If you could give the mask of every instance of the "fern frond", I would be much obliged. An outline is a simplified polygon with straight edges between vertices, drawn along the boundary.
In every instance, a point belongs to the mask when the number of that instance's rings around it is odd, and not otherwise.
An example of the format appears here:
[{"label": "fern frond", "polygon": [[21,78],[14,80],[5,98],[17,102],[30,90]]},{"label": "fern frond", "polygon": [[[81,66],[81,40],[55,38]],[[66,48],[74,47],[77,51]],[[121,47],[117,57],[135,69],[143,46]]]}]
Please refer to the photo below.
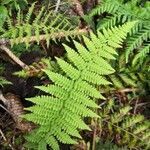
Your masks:
[{"label": "fern frond", "polygon": [[[111,136],[111,140],[113,140],[113,134],[115,140],[116,133],[120,138],[120,142],[117,144],[121,144],[124,145],[128,144],[129,148],[141,147],[145,146],[143,147],[145,148],[150,146],[148,140],[149,142],[150,134],[149,128],[150,126],[149,121],[144,118],[144,116],[140,115],[132,115],[131,113],[132,107],[131,107],[128,105],[121,108],[119,106],[116,110],[116,106],[114,100],[111,100],[106,103],[106,106],[103,106],[102,110],[104,110],[104,113],[101,113],[101,117],[104,117],[104,120],[100,120],[101,128],[106,131],[107,130],[110,132]],[[115,110],[115,113],[112,112]],[[106,129],[106,125],[107,123],[107,127]],[[111,107],[110,108],[110,109],[107,108]],[[105,139],[107,139],[106,136]],[[109,137],[108,139],[110,139]]]},{"label": "fern frond", "polygon": [[133,126],[138,123],[144,120],[144,117],[141,115],[137,115],[130,118],[128,118],[124,121],[126,122],[123,122],[122,127],[126,129]]},{"label": "fern frond", "polygon": [[[136,22],[132,22],[111,30],[107,30],[103,33],[98,32],[98,37],[91,32],[89,40],[87,37],[83,36],[83,40],[91,42],[85,42],[85,46],[84,46],[74,40],[76,51],[68,46],[64,44],[64,46],[67,52],[67,59],[63,60],[59,58],[56,58],[59,66],[61,70],[60,72],[49,70],[45,70],[45,72],[53,83],[52,85],[45,86],[41,86],[35,87],[47,94],[47,96],[40,96],[26,99],[36,104],[26,109],[32,113],[23,116],[28,120],[40,125],[27,139],[29,143],[33,143],[36,145],[42,143],[44,149],[45,145],[45,141],[51,141],[55,141],[53,145],[48,142],[46,143],[53,148],[59,149],[56,140],[63,143],[72,144],[76,143],[75,138],[81,138],[79,131],[82,130],[90,130],[87,124],[83,121],[85,117],[96,118],[100,118],[94,111],[93,113],[93,108],[100,108],[94,101],[94,99],[105,99],[97,88],[96,89],[97,85],[109,84],[109,83],[104,76],[114,72],[112,68],[109,64],[110,57],[105,54],[114,54],[114,58],[116,53],[115,50],[116,48],[121,46],[121,42],[125,37],[127,33],[134,24]],[[110,43],[114,43],[113,44],[111,51],[104,51],[103,55],[100,53],[103,52],[103,46],[111,47]],[[115,36],[116,32],[122,33],[117,37]],[[101,61],[106,64],[104,67],[100,64]],[[105,71],[105,66],[110,69]],[[96,62],[95,58],[100,61]],[[51,138],[48,140],[48,135]],[[123,110],[120,112],[125,113]],[[114,38],[112,38],[114,34]],[[128,31],[125,30],[128,29]]]},{"label": "fern frond", "polygon": [[35,3],[33,3],[31,7],[29,9],[28,13],[26,15],[25,21],[27,24],[31,24],[29,22],[31,18],[31,16],[33,12],[35,5]]},{"label": "fern frond", "polygon": [[[130,63],[129,59],[130,60],[133,59],[133,55],[135,54],[135,55],[139,53],[136,51],[142,48],[140,47],[146,44],[144,43],[148,41],[150,37],[149,30],[149,24],[150,26],[149,18],[150,20],[148,13],[149,15],[150,11],[149,6],[143,7],[138,5],[137,1],[126,1],[114,0],[113,2],[110,0],[103,0],[101,3],[101,4],[91,11],[89,15],[91,18],[97,15],[100,15],[101,17],[102,18],[97,21],[98,23],[96,26],[98,30],[102,30],[104,28],[110,29],[112,27],[117,26],[124,23],[125,22],[131,21],[138,20],[138,22],[131,30],[127,39],[127,48],[125,52],[126,58],[126,63]],[[143,59],[142,58],[141,55],[137,55],[137,56],[143,60],[141,64],[142,64],[145,59]],[[145,55],[145,58],[147,58],[147,55]]]},{"label": "fern frond", "polygon": [[119,77],[115,75],[111,75],[110,78],[113,84],[116,88],[121,89],[123,88],[123,84],[119,79]]},{"label": "fern frond", "polygon": [[117,123],[123,120],[122,119],[126,114],[127,116],[127,112],[128,114],[131,109],[131,107],[127,106],[125,107],[119,110],[121,111],[118,113],[114,113],[111,117],[111,122],[113,123]]},{"label": "fern frond", "polygon": [[41,8],[38,13],[37,13],[35,18],[33,18],[35,14],[34,13],[35,3],[33,3],[28,12],[26,16],[27,17],[23,17],[20,11],[18,11],[17,19],[16,24],[14,23],[12,23],[12,21],[9,16],[7,19],[8,28],[9,29],[0,36],[2,38],[10,39],[11,45],[12,46],[15,44],[21,43],[25,43],[27,48],[30,44],[30,42],[35,41],[39,44],[40,41],[42,40],[46,40],[47,44],[47,46],[49,45],[49,41],[52,40],[56,41],[56,39],[60,39],[62,36],[67,38],[68,37],[78,36],[83,33],[79,31],[78,30],[75,26],[68,21],[68,18],[61,14],[57,14],[57,17],[55,13],[45,11],[44,7]]}]

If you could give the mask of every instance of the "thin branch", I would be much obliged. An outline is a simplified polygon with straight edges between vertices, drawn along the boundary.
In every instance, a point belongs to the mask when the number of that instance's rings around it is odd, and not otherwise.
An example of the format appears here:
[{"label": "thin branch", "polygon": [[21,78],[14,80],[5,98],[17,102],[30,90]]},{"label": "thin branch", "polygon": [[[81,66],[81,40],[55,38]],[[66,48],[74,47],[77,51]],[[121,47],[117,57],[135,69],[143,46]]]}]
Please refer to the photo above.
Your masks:
[{"label": "thin branch", "polygon": [[141,103],[137,104],[137,107],[141,107],[145,105],[149,105],[150,103],[150,102],[144,102],[146,103]]},{"label": "thin branch", "polygon": [[0,99],[7,107],[7,100],[3,95],[1,89],[0,91]]},{"label": "thin branch", "polygon": [[57,1],[56,6],[54,11],[56,14],[60,5],[60,2],[62,1],[58,0]]},{"label": "thin branch", "polygon": [[138,103],[139,99],[137,99],[135,104],[134,111],[133,113],[136,114],[137,106],[138,108]]},{"label": "thin branch", "polygon": [[24,69],[27,69],[28,67],[25,63],[20,60],[17,56],[13,54],[11,50],[4,45],[2,45],[1,44],[0,49],[6,53],[12,60]]},{"label": "thin branch", "polygon": [[92,150],[95,150],[96,144],[96,138],[97,134],[96,136],[97,128],[97,120],[95,118],[94,122],[94,126],[93,137],[92,146]]},{"label": "thin branch", "polygon": [[139,91],[139,89],[135,88],[124,88],[126,89],[121,89],[116,92],[122,93],[135,92]]},{"label": "thin branch", "polygon": [[4,106],[0,104],[0,107],[10,114],[10,113]]},{"label": "thin branch", "polygon": [[8,144],[11,149],[11,150],[15,150],[15,148],[13,148],[13,146],[9,143],[1,129],[0,128],[0,133],[5,142],[8,143]]}]

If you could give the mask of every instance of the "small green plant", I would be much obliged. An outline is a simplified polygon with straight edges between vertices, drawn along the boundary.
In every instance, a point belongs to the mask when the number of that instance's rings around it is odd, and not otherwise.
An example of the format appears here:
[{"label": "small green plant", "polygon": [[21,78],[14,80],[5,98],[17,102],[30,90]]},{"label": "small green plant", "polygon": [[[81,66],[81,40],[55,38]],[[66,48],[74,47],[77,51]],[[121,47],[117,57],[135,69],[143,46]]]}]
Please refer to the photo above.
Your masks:
[{"label": "small green plant", "polygon": [[11,84],[12,83],[8,81],[4,78],[0,76],[0,87],[2,87],[7,84]]}]

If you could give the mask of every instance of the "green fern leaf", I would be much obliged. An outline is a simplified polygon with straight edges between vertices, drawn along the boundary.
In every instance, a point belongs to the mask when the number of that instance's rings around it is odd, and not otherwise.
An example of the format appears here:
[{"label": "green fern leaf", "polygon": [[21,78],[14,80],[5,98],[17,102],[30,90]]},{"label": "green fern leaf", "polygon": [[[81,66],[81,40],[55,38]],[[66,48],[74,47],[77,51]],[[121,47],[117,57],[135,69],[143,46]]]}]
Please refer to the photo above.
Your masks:
[{"label": "green fern leaf", "polygon": [[[100,85],[105,85],[110,83],[105,79],[104,75],[111,74],[115,70],[109,65],[109,55],[102,56],[100,52],[103,52],[103,46],[107,45],[108,47],[112,47],[107,43],[111,43],[112,40],[114,44],[113,47],[114,51],[111,50],[104,53],[106,54],[115,55],[112,57],[115,57],[116,52],[114,52],[116,47],[120,47],[121,45],[122,38],[124,39],[127,33],[134,24],[134,22],[125,24],[121,27],[106,31],[102,34],[102,38],[97,36],[92,33],[90,34],[89,43],[87,42],[84,46],[79,43],[74,41],[75,48],[76,46],[76,51],[65,44],[64,46],[67,52],[67,59],[63,60],[59,58],[56,58],[58,64],[61,69],[60,72],[48,70],[44,70],[53,84],[46,86],[37,86],[38,89],[46,93],[48,96],[40,96],[26,99],[36,104],[26,109],[32,113],[30,113],[25,115],[24,118],[35,123],[39,126],[32,134],[27,137],[28,143],[41,144],[44,149],[45,145],[45,142],[54,149],[59,150],[57,141],[67,144],[76,144],[76,140],[72,137],[81,138],[79,130],[90,130],[89,126],[84,122],[84,117],[97,118],[101,118],[93,110],[93,108],[100,108],[94,101],[94,99],[105,99],[100,92],[96,87]],[[116,33],[114,32],[118,31],[122,32],[123,29],[123,34],[117,36],[121,36],[116,38],[120,40],[120,43],[116,40],[107,36],[109,34],[112,38]],[[100,43],[97,46],[95,41],[99,41]],[[104,69],[101,63],[101,59],[103,64],[105,64]],[[49,142],[54,141],[54,145]],[[83,37],[85,41],[88,38]],[[126,112],[122,110],[121,113],[125,113]],[[95,61],[99,59],[99,62]],[[48,140],[48,136],[51,138]],[[102,44],[101,39],[103,39]],[[88,49],[92,47],[92,49]],[[107,70],[105,69],[107,66]]]}]

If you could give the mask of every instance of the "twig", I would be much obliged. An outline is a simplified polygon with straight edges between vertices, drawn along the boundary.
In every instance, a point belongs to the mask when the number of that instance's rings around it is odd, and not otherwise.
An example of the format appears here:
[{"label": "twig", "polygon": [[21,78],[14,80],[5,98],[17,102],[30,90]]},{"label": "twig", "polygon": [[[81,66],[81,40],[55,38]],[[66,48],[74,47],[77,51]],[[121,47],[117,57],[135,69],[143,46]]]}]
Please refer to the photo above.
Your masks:
[{"label": "twig", "polygon": [[95,149],[96,144],[95,146],[96,143],[96,139],[97,127],[97,119],[93,120],[94,122],[94,128],[93,137],[92,146],[92,150],[96,150]]},{"label": "twig", "polygon": [[0,107],[10,114],[10,113],[5,107],[0,104]]},{"label": "twig", "polygon": [[124,88],[126,89],[121,89],[116,92],[122,93],[135,92],[139,91],[139,89],[135,88]]},{"label": "twig", "polygon": [[2,45],[1,44],[0,49],[6,53],[7,53],[8,56],[16,63],[24,69],[27,69],[29,67],[24,63],[16,56],[11,52],[11,50],[4,45]]},{"label": "twig", "polygon": [[150,104],[150,102],[144,102],[146,103],[141,103],[137,104],[137,107],[142,107],[142,106]]},{"label": "twig", "polygon": [[54,12],[57,13],[60,3],[60,0],[57,0],[56,6]]},{"label": "twig", "polygon": [[135,104],[134,111],[133,113],[136,114],[136,112],[138,105],[138,100],[140,99],[137,99]]},{"label": "twig", "polygon": [[6,106],[7,104],[7,100],[3,95],[1,89],[0,92],[0,99]]},{"label": "twig", "polygon": [[[4,104],[4,105],[8,106],[8,101],[7,100],[3,95],[1,89],[0,92],[0,99]],[[3,106],[0,104],[0,107],[4,109],[4,110],[10,114],[9,110],[8,110]]]},{"label": "twig", "polygon": [[8,143],[8,144],[11,149],[11,150],[15,150],[11,144],[9,143],[1,129],[0,128],[0,133],[5,142]]}]

